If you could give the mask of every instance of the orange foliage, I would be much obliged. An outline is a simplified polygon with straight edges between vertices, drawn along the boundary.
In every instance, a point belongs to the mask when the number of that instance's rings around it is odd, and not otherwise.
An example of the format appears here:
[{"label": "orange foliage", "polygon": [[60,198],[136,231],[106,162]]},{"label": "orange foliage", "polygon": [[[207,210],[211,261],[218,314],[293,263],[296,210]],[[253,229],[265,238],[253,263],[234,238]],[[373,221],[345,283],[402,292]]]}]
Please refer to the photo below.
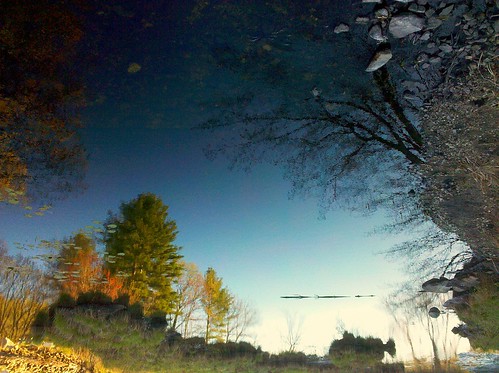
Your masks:
[{"label": "orange foliage", "polygon": [[124,283],[122,279],[111,274],[111,272],[107,269],[103,269],[103,281],[99,289],[100,291],[109,296],[113,299],[116,299],[119,295],[123,293],[123,289]]}]

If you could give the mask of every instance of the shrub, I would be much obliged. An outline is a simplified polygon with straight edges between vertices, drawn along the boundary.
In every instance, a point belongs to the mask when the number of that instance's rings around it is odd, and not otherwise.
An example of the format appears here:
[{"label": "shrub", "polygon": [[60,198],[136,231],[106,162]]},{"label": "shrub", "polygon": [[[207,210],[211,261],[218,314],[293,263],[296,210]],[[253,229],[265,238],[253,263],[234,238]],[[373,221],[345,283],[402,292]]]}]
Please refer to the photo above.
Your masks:
[{"label": "shrub", "polygon": [[75,307],[76,306],[76,302],[74,298],[69,294],[65,293],[60,293],[59,297],[55,303],[55,306],[59,308],[66,308],[71,309]]},{"label": "shrub", "polygon": [[180,350],[184,356],[188,357],[195,356],[204,355],[206,351],[206,344],[204,338],[200,337],[194,337],[188,338],[183,340],[180,345]]},{"label": "shrub", "polygon": [[307,364],[308,360],[307,356],[302,352],[291,352],[283,352],[277,355],[271,355],[269,361],[270,364],[276,366],[299,365],[303,365]]},{"label": "shrub", "polygon": [[249,343],[245,342],[238,342],[240,343],[232,342],[225,343],[218,343],[207,345],[207,351],[210,356],[217,358],[232,358],[250,356],[255,356],[257,353],[257,349]]},{"label": "shrub", "polygon": [[113,302],[111,297],[99,291],[91,291],[89,292],[81,293],[78,297],[76,303],[78,305],[111,305]]},{"label": "shrub", "polygon": [[120,294],[113,302],[114,304],[118,304],[123,305],[127,307],[129,306],[130,297],[129,294],[123,293],[124,294]]},{"label": "shrub", "polygon": [[48,309],[41,309],[36,315],[32,324],[32,327],[39,328],[43,328],[50,327],[52,323],[51,322]]},{"label": "shrub", "polygon": [[166,318],[166,312],[162,311],[154,311],[148,318],[148,327],[153,329],[166,328],[168,324],[168,322]]},{"label": "shrub", "polygon": [[133,303],[135,304],[131,304],[128,308],[128,312],[129,314],[131,319],[135,320],[139,320],[143,319],[144,315],[144,312],[142,304],[138,303]]}]

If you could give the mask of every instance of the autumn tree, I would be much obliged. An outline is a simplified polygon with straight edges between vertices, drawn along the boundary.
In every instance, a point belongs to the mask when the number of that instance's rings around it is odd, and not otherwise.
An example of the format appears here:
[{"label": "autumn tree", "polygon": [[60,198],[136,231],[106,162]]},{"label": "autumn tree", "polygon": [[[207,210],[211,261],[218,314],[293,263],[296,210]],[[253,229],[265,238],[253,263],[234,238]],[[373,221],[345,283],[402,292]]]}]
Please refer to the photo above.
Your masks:
[{"label": "autumn tree", "polygon": [[27,336],[30,331],[30,327],[37,313],[43,308],[53,295],[43,272],[39,270],[33,260],[19,255],[15,257],[8,254],[6,244],[0,243],[0,337],[7,337],[15,340]]},{"label": "autumn tree", "polygon": [[109,269],[105,268],[103,258],[101,258],[96,250],[96,242],[90,235],[81,231],[66,240],[53,242],[52,244],[57,250],[57,259],[52,270],[52,275],[60,291],[68,294],[75,298],[80,294],[92,291],[100,291],[108,295],[114,299],[118,297],[122,290],[124,280],[111,274]]},{"label": "autumn tree", "polygon": [[74,59],[77,45],[83,35],[81,24],[66,2],[56,2],[48,0],[28,1],[7,0],[2,2],[2,10],[0,14],[0,201],[14,204],[32,199],[49,200],[80,187],[86,161],[84,151],[80,144],[75,131],[78,125],[77,111],[83,104],[83,87],[80,76],[75,70]]},{"label": "autumn tree", "polygon": [[95,288],[97,283],[101,281],[101,263],[98,255],[96,251],[96,246],[94,241],[84,233],[80,232],[72,237],[61,242],[56,243],[60,248],[55,266],[56,267],[53,275],[61,291],[70,294],[73,298],[77,298],[80,293],[87,292]]},{"label": "autumn tree", "polygon": [[174,303],[172,324],[171,327],[176,330],[181,330],[181,333],[184,338],[188,338],[190,335],[192,323],[196,321],[196,316],[202,308],[201,304],[201,300],[204,288],[203,287],[204,280],[202,274],[194,263],[183,263],[183,268],[182,273],[176,282],[175,281],[174,289],[177,295]]},{"label": "autumn tree", "polygon": [[223,339],[226,317],[230,309],[233,298],[226,287],[223,287],[223,280],[217,276],[216,271],[212,268],[208,268],[204,275],[203,288],[203,292],[201,300],[206,319],[205,328],[205,339],[206,343],[210,342],[213,339]]},{"label": "autumn tree", "polygon": [[132,301],[140,301],[144,303],[146,311],[160,310],[168,313],[172,313],[176,296],[172,286],[181,273],[179,247],[174,244],[177,234],[177,227],[174,220],[169,219],[168,208],[159,197],[150,193],[140,195],[129,202],[121,204],[119,214],[110,216],[107,222],[107,231],[104,238],[106,254],[108,258],[112,255],[113,260],[106,260],[106,266],[113,275],[120,275],[124,276],[125,289],[129,294]]}]

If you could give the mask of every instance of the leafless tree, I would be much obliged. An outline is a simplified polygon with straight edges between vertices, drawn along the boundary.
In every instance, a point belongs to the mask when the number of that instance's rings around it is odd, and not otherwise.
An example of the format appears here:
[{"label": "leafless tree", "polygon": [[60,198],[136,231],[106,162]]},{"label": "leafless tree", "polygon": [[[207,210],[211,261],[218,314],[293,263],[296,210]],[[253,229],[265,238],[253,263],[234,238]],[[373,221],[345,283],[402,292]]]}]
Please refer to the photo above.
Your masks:
[{"label": "leafless tree", "polygon": [[249,303],[237,298],[233,297],[233,300],[226,318],[226,336],[225,341],[227,342],[232,341],[237,342],[247,335],[248,328],[255,324],[257,319],[257,315],[256,311]]},{"label": "leafless tree", "polygon": [[287,329],[287,333],[282,337],[284,342],[287,347],[287,352],[295,352],[297,347],[300,342],[302,335],[303,317],[300,317],[296,314],[287,313],[286,318]]},{"label": "leafless tree", "polygon": [[190,336],[191,327],[192,322],[196,320],[196,315],[202,308],[200,301],[203,290],[203,276],[197,267],[194,263],[184,263],[184,268],[183,272],[175,286],[177,294],[174,310],[172,324],[172,328],[176,330],[181,327],[183,337],[186,338]]},{"label": "leafless tree", "polygon": [[30,330],[31,324],[36,314],[45,306],[47,301],[50,300],[50,289],[42,271],[36,268],[35,263],[30,259],[25,257],[19,256],[14,257],[9,255],[5,244],[0,244],[0,336],[8,337],[16,340],[27,336]]}]

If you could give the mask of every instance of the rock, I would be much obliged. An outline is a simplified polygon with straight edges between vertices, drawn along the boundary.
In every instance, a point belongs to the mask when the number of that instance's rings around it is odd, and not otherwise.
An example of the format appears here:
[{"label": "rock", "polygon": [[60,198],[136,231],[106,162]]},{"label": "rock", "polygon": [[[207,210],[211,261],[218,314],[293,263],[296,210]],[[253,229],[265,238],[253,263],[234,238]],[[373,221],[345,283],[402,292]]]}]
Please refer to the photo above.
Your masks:
[{"label": "rock", "polygon": [[41,346],[45,348],[51,348],[55,347],[55,344],[51,342],[43,342]]},{"label": "rock", "polygon": [[441,63],[442,59],[441,57],[431,57],[429,60],[430,63],[432,64],[436,64]]},{"label": "rock", "polygon": [[445,53],[449,53],[453,51],[453,49],[451,45],[447,44],[441,44],[439,47],[440,50]]},{"label": "rock", "polygon": [[423,33],[420,38],[421,41],[425,41],[429,40],[431,36],[431,32],[427,31]]},{"label": "rock", "polygon": [[412,13],[401,13],[401,14],[394,16],[391,20],[389,24],[389,30],[395,38],[402,38],[408,35],[423,29],[425,22],[424,18],[418,16]]},{"label": "rock", "polygon": [[368,33],[369,37],[370,37],[378,42],[382,42],[386,41],[386,37],[383,35],[382,30],[379,24],[375,24],[370,28]]},{"label": "rock", "polygon": [[351,29],[350,28],[347,24],[343,23],[341,23],[334,28],[334,33],[342,33],[347,32]]},{"label": "rock", "polygon": [[380,8],[382,9],[378,9],[375,13],[375,17],[379,19],[384,19],[388,18],[389,14],[389,12],[387,8]]},{"label": "rock", "polygon": [[426,10],[424,6],[419,6],[416,4],[411,4],[411,6],[407,9],[410,11],[415,13],[424,14]]},{"label": "rock", "polygon": [[428,315],[433,318],[438,318],[442,312],[436,307],[431,307],[428,312]]},{"label": "rock", "polygon": [[368,72],[372,72],[380,68],[386,64],[392,57],[392,53],[390,48],[386,46],[379,48],[371,59],[368,66],[365,71]]},{"label": "rock", "polygon": [[369,17],[359,16],[355,19],[355,22],[358,24],[367,24],[369,21]]},{"label": "rock", "polygon": [[362,0],[362,3],[374,3],[381,4],[382,2],[382,0]]},{"label": "rock", "polygon": [[454,4],[450,5],[444,8],[439,14],[441,16],[446,16],[450,15],[450,14],[454,8]]},{"label": "rock", "polygon": [[467,298],[463,296],[459,296],[449,299],[443,303],[443,307],[453,309],[458,308],[461,306],[467,305]]},{"label": "rock", "polygon": [[414,0],[396,0],[397,2],[404,3],[409,3],[413,1]]},{"label": "rock", "polygon": [[441,26],[443,21],[435,17],[430,17],[427,22],[427,29],[435,29]]},{"label": "rock", "polygon": [[448,279],[444,277],[439,277],[441,278],[433,278],[429,280],[422,284],[422,286],[423,290],[427,292],[442,293],[446,293],[451,290],[452,290],[452,287],[448,285],[449,281]]},{"label": "rock", "polygon": [[427,4],[428,2],[428,0],[419,0],[416,2],[420,5],[424,5],[423,6]]},{"label": "rock", "polygon": [[0,348],[7,349],[13,348],[17,346],[16,345],[13,341],[6,337],[5,337],[0,340]]}]

